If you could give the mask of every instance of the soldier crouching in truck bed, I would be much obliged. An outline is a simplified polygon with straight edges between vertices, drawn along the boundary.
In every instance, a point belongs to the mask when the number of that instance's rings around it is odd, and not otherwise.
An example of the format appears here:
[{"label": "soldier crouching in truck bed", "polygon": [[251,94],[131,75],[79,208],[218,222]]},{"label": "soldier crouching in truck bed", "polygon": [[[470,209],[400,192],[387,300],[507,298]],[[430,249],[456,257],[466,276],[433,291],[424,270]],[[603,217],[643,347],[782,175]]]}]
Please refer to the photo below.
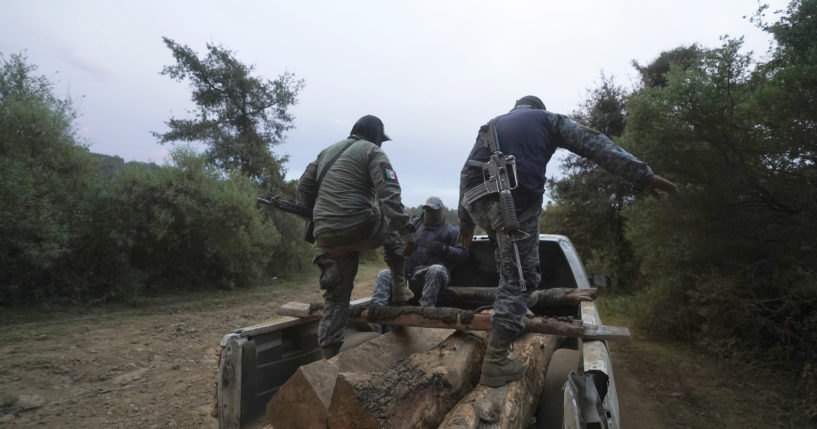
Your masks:
[{"label": "soldier crouching in truck bed", "polygon": [[[416,249],[406,261],[406,272],[409,279],[409,284],[420,306],[435,306],[440,289],[448,285],[453,268],[469,260],[470,251],[457,244],[459,228],[445,221],[446,210],[440,198],[433,196],[426,199],[421,216],[411,220],[417,231],[413,234],[416,244]],[[373,304],[388,305],[391,296],[390,289],[392,274],[391,270],[382,270],[377,274],[372,299]]]}]

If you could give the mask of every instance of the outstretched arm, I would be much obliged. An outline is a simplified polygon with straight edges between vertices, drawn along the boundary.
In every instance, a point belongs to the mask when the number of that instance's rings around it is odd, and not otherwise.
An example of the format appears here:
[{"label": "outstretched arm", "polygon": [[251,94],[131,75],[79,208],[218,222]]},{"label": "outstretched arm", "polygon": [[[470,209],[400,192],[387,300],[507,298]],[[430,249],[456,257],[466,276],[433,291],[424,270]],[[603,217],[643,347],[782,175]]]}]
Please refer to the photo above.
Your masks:
[{"label": "outstretched arm", "polygon": [[652,182],[654,174],[648,165],[617,145],[606,136],[598,131],[578,124],[563,115],[549,114],[551,123],[558,139],[559,146],[594,162],[607,171],[622,177],[632,183],[637,190],[645,190]]},{"label": "outstretched arm", "polygon": [[675,195],[679,193],[677,186],[672,182],[658,175],[654,175],[653,180],[650,184],[649,183],[645,189],[646,193],[647,192],[655,198],[658,199],[662,198],[662,194]]}]

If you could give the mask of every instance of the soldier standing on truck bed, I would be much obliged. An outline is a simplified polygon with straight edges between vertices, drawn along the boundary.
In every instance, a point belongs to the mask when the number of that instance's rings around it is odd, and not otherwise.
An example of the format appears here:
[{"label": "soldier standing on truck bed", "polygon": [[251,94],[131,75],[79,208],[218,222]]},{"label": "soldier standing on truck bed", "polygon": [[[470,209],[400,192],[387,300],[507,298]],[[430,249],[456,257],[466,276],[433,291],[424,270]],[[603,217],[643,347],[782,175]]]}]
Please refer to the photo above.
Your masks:
[{"label": "soldier standing on truck bed", "polygon": [[414,250],[413,227],[401,201],[401,188],[388,158],[380,145],[391,139],[385,134],[382,120],[369,114],[361,118],[354,124],[349,137],[324,149],[302,174],[297,187],[297,203],[312,208],[316,254],[313,262],[320,267],[319,285],[324,291],[324,309],[319,325],[318,335],[323,357],[327,359],[337,354],[343,342],[344,330],[347,323],[350,299],[358,266],[360,251],[384,246],[385,261],[392,271],[392,295],[396,301],[402,303],[414,297],[407,286],[404,274],[404,257]]},{"label": "soldier standing on truck bed", "polygon": [[[461,172],[459,217],[461,230],[460,243],[469,248],[476,223],[485,229],[497,251],[499,281],[492,318],[493,326],[483,363],[480,383],[494,388],[523,377],[524,371],[522,364],[508,357],[509,346],[524,328],[523,317],[526,313],[530,291],[525,285],[536,288],[540,281],[538,220],[543,200],[546,166],[556,148],[563,148],[593,161],[605,169],[633,182],[635,188],[646,191],[656,197],[660,197],[659,191],[673,194],[679,192],[673,183],[653,173],[649,167],[599,132],[576,124],[565,116],[547,111],[543,102],[536,96],[525,96],[518,100],[511,111],[496,118],[483,128]],[[495,178],[492,185],[486,167],[493,154],[499,153],[515,157],[515,174],[510,175],[513,188],[506,197],[510,197],[510,211],[506,198],[501,198]],[[493,135],[494,148],[489,150],[488,138],[482,137]],[[513,216],[513,222],[506,221]]]},{"label": "soldier standing on truck bed", "polygon": [[[459,228],[447,222],[445,218],[446,210],[440,198],[433,196],[428,198],[422,207],[423,211],[421,216],[411,220],[417,231],[413,234],[416,244],[416,249],[406,262],[406,272],[409,278],[410,287],[415,296],[419,296],[419,306],[431,307],[435,306],[440,289],[448,285],[452,269],[468,260],[471,252],[457,244]],[[391,270],[383,270],[377,273],[372,300],[375,304],[388,305],[390,295],[390,287],[392,275]]]}]

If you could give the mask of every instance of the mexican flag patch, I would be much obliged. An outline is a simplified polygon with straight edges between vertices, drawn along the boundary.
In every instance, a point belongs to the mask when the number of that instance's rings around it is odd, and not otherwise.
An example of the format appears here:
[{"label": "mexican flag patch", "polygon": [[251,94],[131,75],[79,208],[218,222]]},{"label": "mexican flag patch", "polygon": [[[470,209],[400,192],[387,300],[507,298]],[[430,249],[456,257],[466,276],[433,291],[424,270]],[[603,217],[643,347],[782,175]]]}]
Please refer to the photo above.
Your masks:
[{"label": "mexican flag patch", "polygon": [[390,180],[396,182],[398,182],[398,180],[396,172],[390,169],[386,169],[384,170],[385,174],[385,178],[386,180]]}]

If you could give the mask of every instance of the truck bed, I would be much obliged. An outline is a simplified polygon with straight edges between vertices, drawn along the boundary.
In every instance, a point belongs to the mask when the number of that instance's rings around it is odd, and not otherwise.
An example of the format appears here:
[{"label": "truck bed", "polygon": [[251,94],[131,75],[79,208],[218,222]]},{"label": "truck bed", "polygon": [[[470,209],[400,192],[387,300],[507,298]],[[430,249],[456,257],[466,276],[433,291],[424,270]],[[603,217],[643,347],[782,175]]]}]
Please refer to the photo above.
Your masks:
[{"label": "truck bed", "polygon": [[[317,320],[282,317],[271,321],[235,330],[221,339],[222,353],[220,358],[217,396],[219,409],[219,427],[223,429],[258,428],[266,426],[265,409],[270,399],[298,368],[322,358],[317,341]],[[557,360],[550,365],[547,375],[545,393],[541,399],[536,428],[562,427],[562,417],[554,415],[555,408],[571,415],[592,406],[581,403],[584,392],[591,390],[598,398],[598,405],[591,408],[603,410],[596,418],[603,420],[604,428],[618,428],[618,405],[607,345],[604,341],[573,339],[564,343],[563,347],[554,354]],[[542,274],[541,288],[565,287],[570,288],[590,288],[589,280],[571,242],[563,236],[541,235],[540,240],[540,255]],[[467,287],[495,287],[498,280],[492,251],[486,237],[475,237],[471,260],[453,273],[450,286]],[[594,302],[584,302],[579,305],[549,308],[550,315],[576,317],[586,323],[602,325]],[[350,325],[347,330],[343,350],[355,347],[379,335],[374,332],[367,332],[368,326]],[[474,308],[482,303],[457,302],[459,308]],[[439,305],[446,306],[445,295],[441,291]],[[368,302],[368,298],[352,303],[356,304]],[[574,409],[567,409],[568,402],[574,404]],[[592,418],[577,416],[575,420]]]}]

